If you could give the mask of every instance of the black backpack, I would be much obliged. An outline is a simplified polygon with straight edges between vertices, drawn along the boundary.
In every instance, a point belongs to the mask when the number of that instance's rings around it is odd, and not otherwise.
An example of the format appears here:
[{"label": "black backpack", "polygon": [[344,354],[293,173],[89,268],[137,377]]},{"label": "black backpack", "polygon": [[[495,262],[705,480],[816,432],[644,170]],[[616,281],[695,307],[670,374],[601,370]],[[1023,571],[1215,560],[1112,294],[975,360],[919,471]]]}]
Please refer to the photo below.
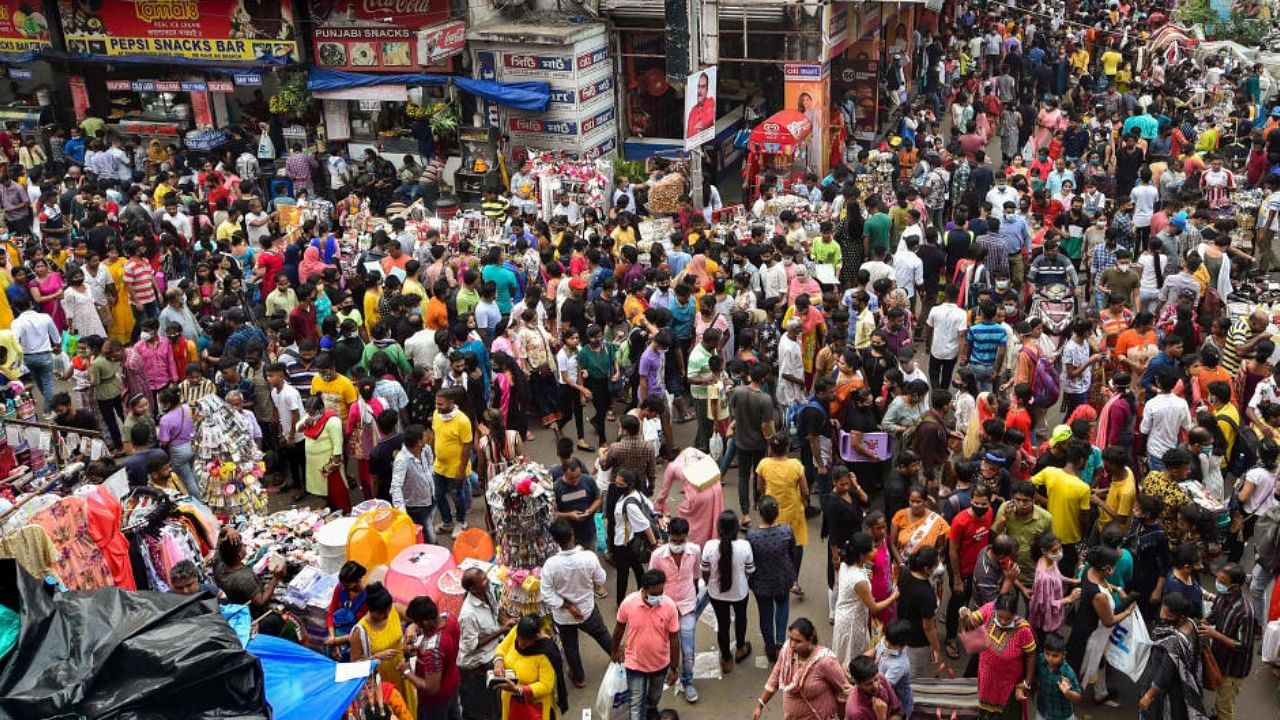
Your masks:
[{"label": "black backpack", "polygon": [[1259,439],[1255,431],[1249,426],[1242,427],[1232,418],[1226,415],[1219,414],[1214,417],[1220,421],[1225,422],[1235,431],[1236,439],[1232,447],[1226,470],[1235,478],[1239,478],[1258,464],[1258,453]]}]

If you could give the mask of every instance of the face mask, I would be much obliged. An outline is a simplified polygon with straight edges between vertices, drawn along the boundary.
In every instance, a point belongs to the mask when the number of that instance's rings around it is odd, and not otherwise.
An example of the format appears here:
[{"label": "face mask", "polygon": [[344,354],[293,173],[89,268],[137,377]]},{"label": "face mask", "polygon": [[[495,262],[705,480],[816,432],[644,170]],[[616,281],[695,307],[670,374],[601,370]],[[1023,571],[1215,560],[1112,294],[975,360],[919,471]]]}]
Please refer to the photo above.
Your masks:
[{"label": "face mask", "polygon": [[1007,316],[1016,315],[1017,311],[1017,307],[1013,305],[1005,305],[1004,309]]},{"label": "face mask", "polygon": [[996,288],[1000,290],[1004,290],[1008,289],[1009,285],[1009,281],[1001,280],[997,280],[995,284]]},{"label": "face mask", "polygon": [[1207,456],[1211,456],[1213,453],[1213,445],[1205,445],[1200,448],[1200,454]]},{"label": "face mask", "polygon": [[971,506],[971,509],[976,517],[983,517],[987,513],[990,508],[987,506]]},{"label": "face mask", "polygon": [[149,342],[153,337],[152,333],[146,332],[140,332],[139,339],[144,342]]},{"label": "face mask", "polygon": [[1226,585],[1221,582],[1222,581],[1215,580],[1215,589],[1218,594],[1225,594],[1229,592],[1230,588]]},{"label": "face mask", "polygon": [[661,595],[656,595],[645,594],[645,600],[648,605],[652,607],[658,606],[660,604],[662,597]]},{"label": "face mask", "polygon": [[994,624],[998,628],[1007,630],[1012,629],[1016,626],[1016,621],[1005,623],[995,619]]},{"label": "face mask", "polygon": [[1045,556],[1055,563],[1059,562],[1063,556],[1062,551],[1057,553],[1050,553]]},{"label": "face mask", "polygon": [[686,548],[686,543],[673,543],[669,546],[672,553],[681,554],[685,552]]},{"label": "face mask", "polygon": [[1132,264],[1125,262],[1127,263],[1118,263],[1117,268],[1122,272],[1127,272],[1130,268]]}]

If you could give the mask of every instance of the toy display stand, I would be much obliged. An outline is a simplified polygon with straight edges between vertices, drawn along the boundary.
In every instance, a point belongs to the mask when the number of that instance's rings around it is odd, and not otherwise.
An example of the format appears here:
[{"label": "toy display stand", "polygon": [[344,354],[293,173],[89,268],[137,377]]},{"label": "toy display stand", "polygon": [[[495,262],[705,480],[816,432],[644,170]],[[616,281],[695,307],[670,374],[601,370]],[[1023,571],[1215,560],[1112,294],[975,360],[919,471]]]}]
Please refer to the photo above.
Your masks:
[{"label": "toy display stand", "polygon": [[533,175],[538,178],[539,206],[545,219],[553,217],[556,197],[564,193],[581,208],[592,207],[607,213],[606,200],[610,195],[612,166],[609,160],[577,160],[561,152],[548,153],[532,152],[530,158],[533,164]]},{"label": "toy display stand", "polygon": [[215,514],[224,519],[244,515],[256,515],[266,507],[266,498],[260,483],[265,468],[260,450],[252,441],[247,419],[216,395],[208,395],[194,405],[195,429],[193,438],[194,468],[205,489],[203,500]]},{"label": "toy display stand", "polygon": [[549,472],[540,463],[524,462],[513,466],[490,481],[485,500],[491,510],[495,527],[494,536],[497,540],[497,578],[503,587],[502,608],[508,615],[517,617],[529,614],[544,616],[549,613],[539,598],[541,569],[547,558],[559,550],[547,530],[554,519],[554,486]]}]

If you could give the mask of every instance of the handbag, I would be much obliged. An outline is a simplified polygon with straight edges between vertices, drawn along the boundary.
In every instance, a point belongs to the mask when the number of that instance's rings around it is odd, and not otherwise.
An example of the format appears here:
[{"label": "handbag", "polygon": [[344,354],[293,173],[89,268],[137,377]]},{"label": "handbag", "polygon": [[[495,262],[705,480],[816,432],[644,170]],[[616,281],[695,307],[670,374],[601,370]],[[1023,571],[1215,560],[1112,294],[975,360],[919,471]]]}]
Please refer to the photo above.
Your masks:
[{"label": "handbag", "polygon": [[644,505],[643,501],[633,497],[623,502],[623,517],[625,533],[631,537],[627,540],[626,546],[632,557],[642,563],[648,563],[653,549],[645,533],[633,533],[626,509],[627,503],[634,503],[640,506],[642,510],[650,515],[651,521],[651,527],[656,533],[656,525],[652,521],[652,512]]},{"label": "handbag", "polygon": [[957,634],[959,639],[967,654],[972,655],[977,655],[984,651],[988,648],[990,643],[988,629],[985,623],[968,630],[961,629]]},{"label": "handbag", "polygon": [[1222,672],[1216,660],[1208,643],[1204,643],[1201,647],[1202,669],[1202,681],[1203,689],[1211,691],[1216,691],[1220,689],[1222,682]]}]

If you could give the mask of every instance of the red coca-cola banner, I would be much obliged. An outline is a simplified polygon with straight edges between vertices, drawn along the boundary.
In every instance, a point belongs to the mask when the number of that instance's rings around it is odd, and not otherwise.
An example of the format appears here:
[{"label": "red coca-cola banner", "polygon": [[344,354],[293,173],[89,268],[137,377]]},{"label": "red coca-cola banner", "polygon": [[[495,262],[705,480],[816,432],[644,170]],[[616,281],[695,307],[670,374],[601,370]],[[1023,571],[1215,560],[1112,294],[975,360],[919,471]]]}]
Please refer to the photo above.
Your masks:
[{"label": "red coca-cola banner", "polygon": [[309,7],[313,21],[320,25],[339,24],[352,21],[368,21],[390,23],[406,28],[415,29],[443,22],[449,18],[449,0],[309,0]]}]

